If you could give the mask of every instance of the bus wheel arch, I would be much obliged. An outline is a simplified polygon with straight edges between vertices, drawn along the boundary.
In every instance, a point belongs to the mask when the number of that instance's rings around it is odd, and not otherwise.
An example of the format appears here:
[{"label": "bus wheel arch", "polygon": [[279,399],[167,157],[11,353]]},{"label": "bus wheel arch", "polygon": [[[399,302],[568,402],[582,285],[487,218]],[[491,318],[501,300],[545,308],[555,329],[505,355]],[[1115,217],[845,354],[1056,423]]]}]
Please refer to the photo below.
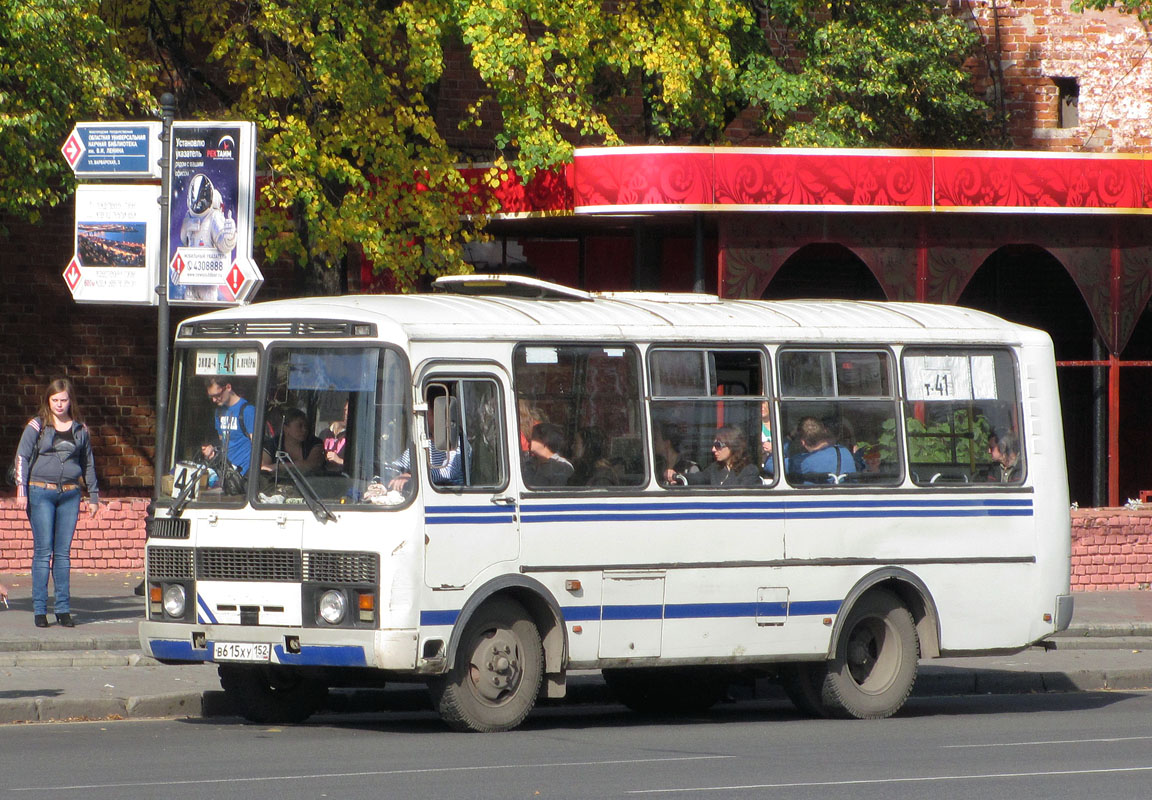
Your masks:
[{"label": "bus wheel arch", "polygon": [[827,658],[834,658],[836,645],[840,638],[843,626],[851,610],[864,595],[873,590],[886,590],[896,596],[913,617],[919,644],[919,655],[923,658],[937,658],[940,654],[939,615],[932,595],[925,583],[913,573],[900,567],[886,567],[874,571],[860,579],[847,595],[841,605],[833,628]]},{"label": "bus wheel arch", "polygon": [[560,606],[548,589],[538,581],[522,575],[505,575],[492,580],[475,591],[461,610],[449,640],[446,652],[446,662],[448,670],[456,663],[462,635],[471,617],[485,604],[501,597],[506,597],[518,603],[525,611],[538,630],[543,648],[543,667],[546,679],[563,674],[566,665],[568,648],[566,631]]}]

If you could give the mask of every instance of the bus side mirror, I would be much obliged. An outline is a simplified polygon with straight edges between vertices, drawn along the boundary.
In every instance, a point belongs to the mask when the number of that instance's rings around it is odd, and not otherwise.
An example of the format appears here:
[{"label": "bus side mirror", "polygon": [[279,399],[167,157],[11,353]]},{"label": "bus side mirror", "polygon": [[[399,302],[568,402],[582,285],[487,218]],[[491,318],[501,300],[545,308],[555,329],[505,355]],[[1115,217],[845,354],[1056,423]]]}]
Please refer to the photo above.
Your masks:
[{"label": "bus side mirror", "polygon": [[457,398],[442,395],[434,398],[432,412],[432,437],[433,445],[438,449],[445,452],[455,449],[458,435],[458,429],[454,421],[457,417]]}]

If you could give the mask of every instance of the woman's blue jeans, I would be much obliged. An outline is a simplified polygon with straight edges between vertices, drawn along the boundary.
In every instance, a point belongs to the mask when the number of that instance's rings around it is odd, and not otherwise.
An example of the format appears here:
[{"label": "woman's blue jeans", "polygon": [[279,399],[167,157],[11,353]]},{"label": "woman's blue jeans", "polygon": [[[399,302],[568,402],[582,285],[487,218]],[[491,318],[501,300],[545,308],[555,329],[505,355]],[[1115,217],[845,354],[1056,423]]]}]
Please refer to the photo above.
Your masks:
[{"label": "woman's blue jeans", "polygon": [[51,571],[55,594],[53,610],[55,614],[70,613],[70,550],[79,512],[81,492],[78,488],[66,491],[30,486],[27,509],[33,535],[32,577],[33,581],[33,612],[38,615],[47,614],[47,589],[49,573]]}]

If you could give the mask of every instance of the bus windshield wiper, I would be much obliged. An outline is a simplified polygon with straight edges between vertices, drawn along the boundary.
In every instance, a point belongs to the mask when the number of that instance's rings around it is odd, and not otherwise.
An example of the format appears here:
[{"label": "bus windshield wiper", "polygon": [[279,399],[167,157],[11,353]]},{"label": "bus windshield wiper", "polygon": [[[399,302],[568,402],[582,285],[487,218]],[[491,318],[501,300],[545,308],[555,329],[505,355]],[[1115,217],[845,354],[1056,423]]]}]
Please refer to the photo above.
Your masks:
[{"label": "bus windshield wiper", "polygon": [[177,518],[181,516],[184,509],[192,497],[192,493],[198,482],[200,477],[208,467],[204,464],[199,464],[192,472],[187,481],[186,485],[174,499],[169,509],[168,517],[173,518]]},{"label": "bus windshield wiper", "polygon": [[337,521],[336,516],[330,511],[316,494],[307,479],[300,471],[285,451],[279,450],[275,454],[275,459],[278,464],[282,464],[306,503],[318,521],[323,523],[329,521]]}]

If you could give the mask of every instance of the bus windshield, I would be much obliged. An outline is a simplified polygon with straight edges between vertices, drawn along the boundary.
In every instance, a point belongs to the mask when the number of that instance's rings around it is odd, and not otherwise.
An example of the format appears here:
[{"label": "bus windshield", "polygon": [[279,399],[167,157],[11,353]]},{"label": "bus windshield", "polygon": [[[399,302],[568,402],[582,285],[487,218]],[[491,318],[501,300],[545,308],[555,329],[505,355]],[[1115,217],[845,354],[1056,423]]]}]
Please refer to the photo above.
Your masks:
[{"label": "bus windshield", "polygon": [[331,347],[292,343],[263,350],[250,346],[230,347],[199,345],[179,351],[174,370],[170,449],[162,496],[206,502],[245,502],[252,483],[256,505],[294,505],[307,503],[309,496],[325,504],[400,505],[406,498],[387,487],[389,474],[410,449],[405,388],[411,384],[405,362],[396,352],[379,346]]}]

